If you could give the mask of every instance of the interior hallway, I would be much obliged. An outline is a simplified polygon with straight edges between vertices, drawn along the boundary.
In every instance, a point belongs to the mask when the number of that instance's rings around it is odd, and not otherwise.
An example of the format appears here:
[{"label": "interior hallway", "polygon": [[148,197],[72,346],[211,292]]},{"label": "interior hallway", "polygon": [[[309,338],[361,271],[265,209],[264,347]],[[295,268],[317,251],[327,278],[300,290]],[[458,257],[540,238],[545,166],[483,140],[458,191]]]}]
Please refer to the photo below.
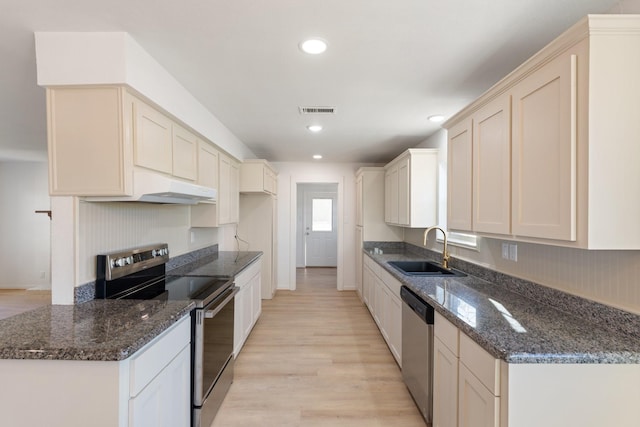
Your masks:
[{"label": "interior hallway", "polygon": [[297,269],[297,291],[278,291],[273,300],[263,300],[262,314],[236,361],[234,382],[214,422],[211,427],[242,427],[254,425],[269,427],[300,426],[385,426],[424,427],[425,425],[404,384],[398,367],[368,311],[354,291],[336,291],[336,268]]}]

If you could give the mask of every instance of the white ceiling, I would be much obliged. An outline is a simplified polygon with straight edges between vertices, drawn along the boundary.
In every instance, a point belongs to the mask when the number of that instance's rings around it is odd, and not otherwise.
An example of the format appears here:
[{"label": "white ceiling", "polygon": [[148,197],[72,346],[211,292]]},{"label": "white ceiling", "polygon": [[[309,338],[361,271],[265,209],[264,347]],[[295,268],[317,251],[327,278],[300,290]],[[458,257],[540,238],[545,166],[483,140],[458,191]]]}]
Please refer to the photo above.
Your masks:
[{"label": "white ceiling", "polygon": [[[0,158],[31,159],[46,156],[45,90],[37,87],[33,31],[126,31],[257,155],[272,161],[311,161],[311,154],[320,153],[329,162],[383,162],[425,139],[440,127],[426,120],[435,113],[449,117],[586,14],[622,10],[623,5],[635,0],[271,0],[0,0]],[[298,43],[307,36],[320,36],[330,43],[325,55],[311,56],[299,52]],[[299,115],[298,106],[336,106],[336,115],[313,117]],[[311,134],[305,126],[314,122],[325,126],[320,134]]]}]

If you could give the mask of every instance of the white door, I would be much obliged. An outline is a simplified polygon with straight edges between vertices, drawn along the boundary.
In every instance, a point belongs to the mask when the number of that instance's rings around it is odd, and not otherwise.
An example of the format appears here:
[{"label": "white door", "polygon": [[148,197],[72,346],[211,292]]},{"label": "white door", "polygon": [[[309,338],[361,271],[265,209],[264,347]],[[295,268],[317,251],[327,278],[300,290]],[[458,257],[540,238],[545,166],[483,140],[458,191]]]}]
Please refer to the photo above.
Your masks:
[{"label": "white door", "polygon": [[305,266],[310,267],[337,267],[337,193],[333,192],[305,192],[304,215],[305,261]]}]

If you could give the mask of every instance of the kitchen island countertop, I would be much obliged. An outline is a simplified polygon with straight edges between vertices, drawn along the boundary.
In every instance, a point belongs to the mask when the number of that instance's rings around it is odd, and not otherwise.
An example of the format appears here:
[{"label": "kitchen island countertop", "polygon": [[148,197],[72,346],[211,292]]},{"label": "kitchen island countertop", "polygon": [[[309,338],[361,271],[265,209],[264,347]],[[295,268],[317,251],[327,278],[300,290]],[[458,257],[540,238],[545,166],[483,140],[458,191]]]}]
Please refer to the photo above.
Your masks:
[{"label": "kitchen island countertop", "polygon": [[[80,360],[93,361],[117,361],[126,359],[182,318],[189,315],[195,304],[189,300],[102,300],[97,299],[75,305],[49,305],[4,319],[0,320],[0,359]],[[167,272],[171,275],[185,274],[221,278],[229,278],[235,276],[260,256],[262,252],[244,252],[223,251],[202,257]]]}]

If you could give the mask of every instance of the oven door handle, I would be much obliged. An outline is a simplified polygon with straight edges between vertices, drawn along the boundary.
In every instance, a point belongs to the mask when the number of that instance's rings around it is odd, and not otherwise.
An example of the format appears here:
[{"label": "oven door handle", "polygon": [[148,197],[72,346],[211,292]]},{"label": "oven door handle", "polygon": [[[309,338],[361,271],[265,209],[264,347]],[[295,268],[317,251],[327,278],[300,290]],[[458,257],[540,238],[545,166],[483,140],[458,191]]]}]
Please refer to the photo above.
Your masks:
[{"label": "oven door handle", "polygon": [[216,315],[225,307],[227,303],[233,299],[235,295],[239,292],[240,288],[236,286],[234,286],[225,292],[230,293],[221,303],[217,304],[215,308],[208,310],[206,310],[204,314],[204,318],[212,318]]}]

